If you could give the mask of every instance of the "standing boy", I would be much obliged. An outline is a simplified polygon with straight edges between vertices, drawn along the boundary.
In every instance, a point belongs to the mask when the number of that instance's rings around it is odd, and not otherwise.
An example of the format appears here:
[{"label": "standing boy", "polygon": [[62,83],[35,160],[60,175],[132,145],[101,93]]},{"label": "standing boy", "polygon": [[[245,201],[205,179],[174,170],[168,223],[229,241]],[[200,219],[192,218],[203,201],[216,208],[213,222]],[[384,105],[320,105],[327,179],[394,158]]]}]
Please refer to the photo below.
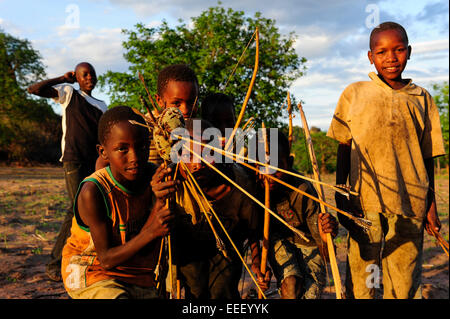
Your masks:
[{"label": "standing boy", "polygon": [[435,204],[433,158],[445,154],[438,111],[430,94],[424,89],[412,83],[411,79],[403,79],[402,75],[411,53],[406,31],[398,23],[386,22],[373,29],[370,38],[369,62],[375,66],[378,74],[370,72],[371,81],[357,82],[350,85],[342,93],[327,135],[339,141],[336,180],[336,184],[345,184],[348,178],[352,189],[360,194],[348,201],[336,192],[336,201],[339,207],[371,220],[374,226],[366,233],[343,216],[339,216],[342,224],[349,230],[346,293],[349,298],[374,298],[379,283],[375,280],[380,274],[378,265],[382,264],[384,298],[421,298],[421,285],[423,234],[424,226],[430,234],[431,228],[439,232],[440,224]]},{"label": "standing boy", "polygon": [[[63,282],[68,293],[72,298],[87,299],[113,299],[118,298],[145,299],[158,297],[154,272],[157,262],[162,238],[169,233],[173,216],[162,198],[157,196],[152,190],[152,177],[159,172],[153,164],[147,162],[149,142],[148,130],[137,125],[130,124],[129,119],[145,124],[143,118],[133,112],[128,106],[117,106],[108,111],[101,117],[99,125],[99,152],[101,157],[108,162],[108,166],[97,171],[83,181],[75,198],[74,212],[71,233],[63,250],[62,267]],[[166,188],[170,194],[175,189]]]},{"label": "standing boy", "polygon": [[[70,71],[59,77],[35,83],[28,88],[29,93],[48,98],[52,98],[62,106],[62,127],[63,133],[61,142],[62,154],[60,160],[63,164],[67,189],[72,208],[77,189],[81,181],[95,170],[96,161],[98,156],[96,147],[97,143],[97,129],[100,116],[108,109],[104,102],[95,98],[91,94],[97,82],[96,72],[93,66],[85,61],[77,65],[74,71]],[[61,253],[66,240],[70,234],[70,227],[73,214],[73,210],[69,209],[61,226],[58,236],[51,254],[51,261],[47,264],[46,271],[49,278],[55,281],[61,280],[60,270],[61,266]],[[76,82],[80,85],[78,91],[70,85]]]},{"label": "standing boy", "polygon": [[[326,280],[326,268],[323,258],[327,258],[326,239],[326,233],[331,233],[333,237],[337,235],[338,224],[335,218],[329,213],[320,213],[319,204],[314,200],[280,184],[269,177],[270,201],[270,208],[291,225],[304,233],[309,242],[300,237],[274,218],[270,219],[270,229],[268,259],[276,277],[282,299],[320,299]],[[278,168],[298,173],[292,168],[293,158],[290,154],[289,142],[284,134],[278,129],[278,137],[277,154],[270,154],[278,156]],[[318,196],[312,184],[280,171],[276,171],[273,176],[317,198]],[[260,143],[257,147],[265,147]],[[320,255],[321,250],[325,255]]]}]

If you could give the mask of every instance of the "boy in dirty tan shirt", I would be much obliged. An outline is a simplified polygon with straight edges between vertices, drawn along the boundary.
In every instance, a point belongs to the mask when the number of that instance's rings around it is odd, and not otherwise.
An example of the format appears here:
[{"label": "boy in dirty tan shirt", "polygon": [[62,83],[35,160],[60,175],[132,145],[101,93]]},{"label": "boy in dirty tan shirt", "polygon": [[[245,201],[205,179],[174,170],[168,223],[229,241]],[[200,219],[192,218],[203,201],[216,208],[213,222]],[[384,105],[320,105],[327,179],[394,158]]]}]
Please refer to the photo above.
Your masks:
[{"label": "boy in dirty tan shirt", "polygon": [[336,184],[345,184],[348,178],[352,189],[360,195],[347,200],[336,192],[336,203],[340,208],[371,220],[373,225],[367,233],[344,216],[338,215],[341,223],[349,230],[346,293],[348,298],[374,298],[380,276],[379,264],[382,264],[383,298],[421,298],[421,285],[423,233],[424,226],[431,236],[431,229],[438,232],[441,226],[436,210],[434,194],[434,181],[433,158],[445,154],[438,111],[431,96],[427,91],[401,76],[411,53],[406,32],[401,25],[391,22],[385,22],[373,30],[370,37],[370,50],[367,55],[379,74],[369,73],[370,81],[355,82],[346,88],[339,99],[327,136],[339,141],[336,178]]}]

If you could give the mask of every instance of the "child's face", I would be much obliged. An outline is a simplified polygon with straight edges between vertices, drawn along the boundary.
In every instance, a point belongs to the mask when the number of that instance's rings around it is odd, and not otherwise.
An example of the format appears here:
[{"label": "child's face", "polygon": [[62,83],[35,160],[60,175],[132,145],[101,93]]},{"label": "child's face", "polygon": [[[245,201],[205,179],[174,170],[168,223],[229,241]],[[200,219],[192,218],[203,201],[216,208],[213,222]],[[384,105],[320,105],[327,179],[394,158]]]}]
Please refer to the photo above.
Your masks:
[{"label": "child's face", "polygon": [[206,119],[209,120],[213,126],[219,129],[221,133],[221,137],[220,139],[222,147],[223,147],[227,144],[226,143],[228,136],[226,136],[226,128],[234,128],[234,127],[236,120],[232,109],[230,108],[233,106],[229,106],[231,107],[218,108],[217,107],[214,116],[210,119]]},{"label": "child's face", "polygon": [[126,185],[130,182],[136,181],[141,176],[148,158],[149,150],[149,142],[148,135],[143,131],[144,129],[136,125],[131,124],[126,119],[113,125],[106,140],[105,145],[101,145],[99,149],[101,156],[109,162],[113,176],[120,183]]},{"label": "child's face", "polygon": [[[204,186],[211,180],[213,175],[216,174],[212,169],[207,166],[204,162],[199,159],[188,150],[183,148],[181,159],[183,161],[187,168],[194,177],[200,186]],[[202,156],[206,161],[212,165],[215,165],[214,158],[210,156],[209,152],[204,152],[204,147],[194,143],[191,140],[190,145],[190,149],[197,154]],[[201,140],[205,144],[209,142],[198,137],[194,138],[191,133],[190,138],[199,141]],[[181,173],[184,178],[187,178],[186,173],[181,169]]]},{"label": "child's face", "polygon": [[375,67],[379,75],[394,89],[403,86],[402,81],[402,73],[405,68],[411,52],[411,49],[406,42],[399,30],[392,29],[381,32],[375,35],[372,48],[368,53],[369,60]]},{"label": "child's face", "polygon": [[196,100],[198,93],[198,89],[197,84],[193,82],[183,81],[178,81],[170,80],[167,85],[161,96],[157,94],[157,101],[160,106],[164,108],[171,107],[175,107],[179,109],[182,113],[184,118],[187,119],[196,114],[196,105],[193,103],[197,104]]},{"label": "child's face", "polygon": [[75,73],[76,79],[79,84],[80,88],[80,90],[89,94],[90,94],[95,87],[96,83],[97,83],[97,79],[95,70],[90,66],[87,64],[80,64],[75,71]]}]

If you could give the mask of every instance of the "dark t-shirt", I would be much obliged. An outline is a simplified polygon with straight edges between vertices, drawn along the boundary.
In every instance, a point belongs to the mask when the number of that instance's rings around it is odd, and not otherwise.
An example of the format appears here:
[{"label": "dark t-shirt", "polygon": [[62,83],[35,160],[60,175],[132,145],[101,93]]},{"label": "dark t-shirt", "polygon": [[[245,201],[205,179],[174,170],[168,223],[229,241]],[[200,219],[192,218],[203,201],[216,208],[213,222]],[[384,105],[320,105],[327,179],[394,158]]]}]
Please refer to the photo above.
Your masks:
[{"label": "dark t-shirt", "polygon": [[58,98],[54,99],[61,104],[63,115],[63,134],[61,143],[62,149],[62,156],[60,160],[63,162],[95,163],[98,156],[96,146],[98,143],[98,123],[101,116],[106,109],[106,103],[89,96],[85,93],[74,89],[69,85],[62,85],[54,88],[58,91]]}]

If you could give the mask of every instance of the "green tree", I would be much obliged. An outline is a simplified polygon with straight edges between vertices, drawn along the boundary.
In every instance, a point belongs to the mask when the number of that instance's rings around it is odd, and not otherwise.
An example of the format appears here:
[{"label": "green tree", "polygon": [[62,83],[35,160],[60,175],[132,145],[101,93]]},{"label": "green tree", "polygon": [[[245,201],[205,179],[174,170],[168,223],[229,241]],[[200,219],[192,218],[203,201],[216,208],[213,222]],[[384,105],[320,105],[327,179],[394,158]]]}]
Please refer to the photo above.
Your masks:
[{"label": "green tree", "polygon": [[26,92],[26,87],[33,82],[40,80],[45,76],[45,69],[39,52],[34,49],[29,41],[16,38],[0,30],[0,160],[9,162],[13,161],[26,162],[54,162],[59,158],[60,116],[56,114],[46,100],[38,99],[32,99]]},{"label": "green tree", "polygon": [[[267,127],[281,124],[280,119],[288,113],[283,106],[289,86],[298,78],[304,74],[306,59],[298,57],[293,46],[295,39],[294,32],[282,37],[273,19],[263,18],[259,12],[252,17],[247,17],[243,11],[236,11],[218,6],[210,8],[193,19],[190,28],[181,19],[179,25],[171,29],[165,21],[157,28],[147,27],[140,23],[135,26],[135,30],[122,30],[127,37],[122,46],[127,50],[124,56],[130,65],[128,71],[124,73],[109,71],[99,77],[100,87],[109,94],[112,106],[123,103],[142,109],[138,100],[139,95],[147,96],[138,78],[138,70],[142,73],[150,90],[156,94],[157,73],[167,65],[178,63],[187,63],[197,74],[200,85],[200,99],[208,93],[220,91],[233,97],[236,105],[236,111],[239,112],[247,91],[253,71],[256,49],[254,41],[249,46],[225,88],[226,83],[257,26],[260,34],[259,66],[257,77],[247,109],[247,116],[254,116],[259,124],[263,118]],[[292,105],[296,105],[294,96]]]},{"label": "green tree", "polygon": [[446,156],[441,157],[436,160],[439,166],[446,166],[447,172],[449,171],[449,82],[444,82],[440,84],[433,84],[433,97],[439,111],[441,124]]},{"label": "green tree", "polygon": [[[322,132],[319,128],[311,127],[310,132],[314,148],[314,151],[321,174],[328,173],[333,173],[336,169],[337,150],[338,142],[326,136],[326,132]],[[299,171],[304,173],[313,174],[312,166],[303,128],[294,125],[293,130],[293,140],[291,152],[295,156],[294,163],[294,168]]]}]

